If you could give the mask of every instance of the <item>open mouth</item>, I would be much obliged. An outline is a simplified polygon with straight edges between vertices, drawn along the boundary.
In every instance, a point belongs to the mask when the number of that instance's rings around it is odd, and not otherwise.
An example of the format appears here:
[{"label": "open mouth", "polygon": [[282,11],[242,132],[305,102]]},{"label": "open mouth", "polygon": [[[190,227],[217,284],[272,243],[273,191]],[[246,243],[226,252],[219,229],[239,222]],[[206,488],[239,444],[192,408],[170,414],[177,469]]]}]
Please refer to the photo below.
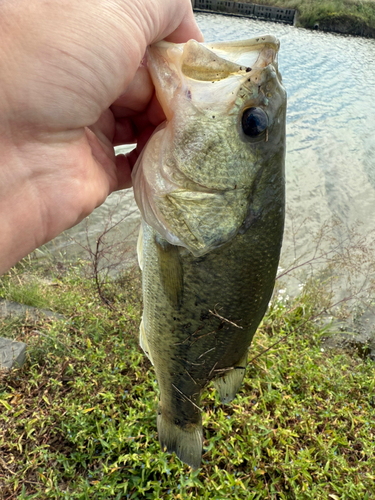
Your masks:
[{"label": "open mouth", "polygon": [[[272,64],[277,72],[277,55],[279,47],[279,40],[269,34],[248,40],[200,44],[193,39],[184,44],[171,44],[167,42],[160,42],[150,47],[148,51],[148,66],[156,91],[157,97],[169,122],[172,118],[174,113],[173,106],[173,96],[178,88],[185,86],[185,94],[187,99],[191,98],[193,86],[195,102],[208,102],[210,98],[219,104],[225,100],[217,98],[219,93],[229,95],[238,85],[238,79],[245,79],[260,70]],[[219,84],[214,92],[211,87],[212,82]]]},{"label": "open mouth", "polygon": [[250,39],[239,41],[226,42],[208,43],[203,45],[214,52],[219,56],[240,66],[244,70],[263,68],[271,64],[277,65],[277,55],[280,43],[276,37],[268,35],[265,35]]}]

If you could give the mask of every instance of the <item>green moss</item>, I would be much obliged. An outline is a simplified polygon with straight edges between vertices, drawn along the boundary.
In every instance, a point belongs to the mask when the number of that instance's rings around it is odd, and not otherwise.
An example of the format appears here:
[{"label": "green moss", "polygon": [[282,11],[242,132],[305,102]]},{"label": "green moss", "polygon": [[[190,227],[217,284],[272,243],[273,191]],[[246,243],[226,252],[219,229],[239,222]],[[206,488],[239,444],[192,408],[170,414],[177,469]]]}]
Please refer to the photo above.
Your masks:
[{"label": "green moss", "polygon": [[[321,352],[320,339],[325,332],[314,319],[326,295],[312,283],[295,302],[275,298],[256,336],[245,381],[232,405],[221,405],[214,390],[209,387],[204,396],[204,452],[202,468],[193,473],[175,457],[161,452],[157,439],[156,421],[157,389],[154,372],[147,359],[140,351],[137,340],[141,308],[139,273],[131,273],[106,284],[106,295],[113,301],[110,309],[96,296],[91,280],[84,278],[83,266],[77,266],[64,274],[46,281],[34,276],[32,297],[44,297],[44,305],[64,314],[65,320],[2,319],[0,323],[2,335],[27,342],[29,346],[27,361],[21,370],[3,374],[0,379],[0,498],[37,499],[204,499],[371,499],[375,477],[375,453],[373,444],[375,435],[375,384],[372,363],[342,352],[331,353]],[[26,270],[4,277],[1,282],[2,297],[14,298],[14,279],[18,282],[19,298],[30,281],[30,273]]]}]

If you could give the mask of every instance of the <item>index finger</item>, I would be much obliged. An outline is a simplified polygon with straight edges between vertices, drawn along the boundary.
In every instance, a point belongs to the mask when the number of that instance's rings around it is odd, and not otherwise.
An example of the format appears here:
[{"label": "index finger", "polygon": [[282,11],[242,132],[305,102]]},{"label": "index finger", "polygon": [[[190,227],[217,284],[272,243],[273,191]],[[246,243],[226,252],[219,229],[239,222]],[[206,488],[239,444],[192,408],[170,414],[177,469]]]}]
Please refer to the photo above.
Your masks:
[{"label": "index finger", "polygon": [[118,97],[111,107],[113,113],[115,118],[132,116],[136,114],[144,112],[152,99],[154,92],[154,87],[149,73],[146,67],[140,66],[137,70],[132,80],[123,94]]}]

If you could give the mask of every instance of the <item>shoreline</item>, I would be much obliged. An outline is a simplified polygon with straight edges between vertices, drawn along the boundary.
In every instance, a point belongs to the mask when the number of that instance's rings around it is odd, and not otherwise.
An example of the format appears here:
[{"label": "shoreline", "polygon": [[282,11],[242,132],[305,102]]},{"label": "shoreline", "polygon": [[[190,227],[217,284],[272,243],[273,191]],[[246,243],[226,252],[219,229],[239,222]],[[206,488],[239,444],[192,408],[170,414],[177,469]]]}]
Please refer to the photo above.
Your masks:
[{"label": "shoreline", "polygon": [[320,0],[314,0],[309,3],[298,0],[257,0],[257,4],[244,0],[240,1],[236,0],[225,1],[221,0],[191,0],[195,12],[219,14],[230,16],[264,20],[289,24],[307,29],[368,38],[375,38],[375,1],[345,3],[345,0],[334,0],[330,3]]}]

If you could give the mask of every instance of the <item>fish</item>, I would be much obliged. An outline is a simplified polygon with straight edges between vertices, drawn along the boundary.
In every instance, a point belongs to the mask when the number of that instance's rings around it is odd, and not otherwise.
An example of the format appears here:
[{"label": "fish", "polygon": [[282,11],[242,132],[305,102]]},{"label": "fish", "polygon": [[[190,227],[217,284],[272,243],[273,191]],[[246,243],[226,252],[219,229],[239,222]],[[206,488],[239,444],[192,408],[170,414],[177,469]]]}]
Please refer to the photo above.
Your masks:
[{"label": "fish", "polygon": [[286,94],[278,68],[279,41],[272,34],[240,41],[200,43],[192,39],[181,45],[162,41],[150,46],[147,51],[147,64],[157,96],[167,119],[155,130],[133,169],[134,196],[142,215],[142,225],[137,246],[139,264],[141,268],[144,309],[140,329],[140,345],[154,367],[160,393],[156,417],[159,440],[162,450],[175,453],[180,460],[195,469],[201,466],[203,440],[201,394],[211,381],[224,405],[233,400],[244,378],[249,350],[253,337],[267,309],[273,291],[283,236],[285,205],[285,140]]}]

